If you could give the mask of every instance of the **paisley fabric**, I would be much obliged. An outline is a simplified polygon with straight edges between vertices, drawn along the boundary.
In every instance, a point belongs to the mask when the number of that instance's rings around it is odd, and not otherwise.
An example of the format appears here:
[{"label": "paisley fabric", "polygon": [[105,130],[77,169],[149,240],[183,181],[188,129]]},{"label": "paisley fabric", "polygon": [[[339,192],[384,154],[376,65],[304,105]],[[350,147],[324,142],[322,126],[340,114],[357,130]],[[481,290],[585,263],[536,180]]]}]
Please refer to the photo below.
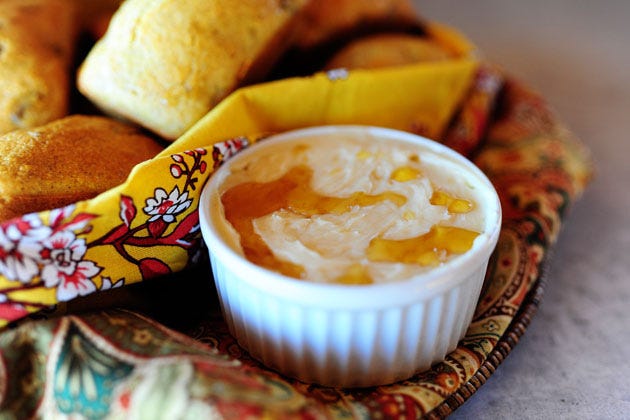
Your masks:
[{"label": "paisley fabric", "polygon": [[[397,384],[365,389],[324,388],[285,378],[254,361],[236,344],[224,325],[201,252],[196,254],[195,268],[174,273],[156,260],[141,259],[140,270],[156,280],[119,288],[117,278],[103,277],[97,288],[103,292],[58,305],[56,313],[41,309],[32,317],[0,333],[0,418],[21,418],[124,419],[131,418],[163,419],[262,418],[337,419],[360,418],[416,418],[427,415],[472,378],[506,333],[528,295],[540,279],[544,265],[561,228],[563,218],[589,181],[592,170],[588,150],[558,121],[539,94],[494,68],[482,66],[456,112],[438,136],[447,144],[467,154],[491,179],[501,198],[504,222],[498,246],[489,266],[484,287],[472,324],[457,349],[431,368]],[[181,188],[156,192],[145,204],[120,195],[119,228],[100,233],[98,240],[85,243],[76,238],[92,222],[90,212],[52,212],[48,231],[33,218],[14,228],[3,225],[3,233],[9,237],[28,236],[30,249],[46,249],[44,238],[54,236],[59,226],[70,226],[78,235],[65,239],[80,250],[105,243],[142,246],[145,241],[178,241],[175,245],[189,250],[187,236],[170,230],[169,217],[186,220],[188,192],[201,186],[194,179],[254,139],[234,138],[228,142],[169,155],[167,167],[174,179],[183,180]],[[81,274],[103,268],[87,264],[73,279],[67,277],[69,292],[81,290]],[[133,222],[144,204],[146,237],[134,236]],[[6,319],[24,316],[24,307],[12,302],[1,308]],[[28,270],[25,259],[14,269]],[[173,211],[159,212],[160,206]]]}]

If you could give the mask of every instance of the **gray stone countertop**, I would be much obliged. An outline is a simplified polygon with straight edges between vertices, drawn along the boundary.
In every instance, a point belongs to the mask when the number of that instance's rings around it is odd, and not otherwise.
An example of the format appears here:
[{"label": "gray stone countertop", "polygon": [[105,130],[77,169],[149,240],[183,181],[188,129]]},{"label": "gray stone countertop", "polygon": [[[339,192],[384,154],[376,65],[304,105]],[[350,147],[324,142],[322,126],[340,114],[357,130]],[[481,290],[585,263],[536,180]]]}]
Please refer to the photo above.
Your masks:
[{"label": "gray stone countertop", "polygon": [[456,419],[630,419],[630,242],[630,0],[583,1],[579,0],[525,1],[507,0],[416,0],[420,13],[427,18],[452,25],[467,35],[480,49],[484,56],[543,94],[562,121],[591,148],[597,168],[596,177],[569,213],[550,262],[542,303],[520,342],[485,384],[449,418]]}]

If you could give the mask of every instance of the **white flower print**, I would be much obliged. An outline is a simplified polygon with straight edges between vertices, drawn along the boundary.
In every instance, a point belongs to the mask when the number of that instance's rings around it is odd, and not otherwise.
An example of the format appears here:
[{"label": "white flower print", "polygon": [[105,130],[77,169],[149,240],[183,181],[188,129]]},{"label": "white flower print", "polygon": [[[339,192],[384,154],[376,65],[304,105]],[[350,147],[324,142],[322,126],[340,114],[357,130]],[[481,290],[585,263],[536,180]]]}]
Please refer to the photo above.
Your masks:
[{"label": "white flower print", "polygon": [[41,240],[51,234],[51,230],[48,226],[44,226],[39,218],[34,214],[24,216],[11,222],[7,225],[0,228],[0,274],[4,275],[7,279],[24,283],[29,283],[39,272],[39,265],[41,258],[40,253],[42,249]]},{"label": "white flower print", "polygon": [[122,287],[124,284],[124,279],[120,279],[113,283],[112,282],[110,277],[102,277],[102,284],[100,290],[104,291],[105,290],[110,290],[110,289]]},{"label": "white flower print", "polygon": [[57,287],[57,297],[59,301],[66,301],[79,296],[84,296],[97,290],[96,286],[92,280],[102,269],[92,261],[82,260],[87,250],[85,239],[77,239],[73,232],[63,230],[55,233],[42,242],[43,248],[41,252],[42,259],[45,264],[41,272],[41,277],[47,287]]},{"label": "white flower print", "polygon": [[192,200],[188,200],[188,191],[181,194],[177,186],[168,195],[163,188],[157,188],[155,191],[155,197],[146,200],[146,205],[143,210],[147,215],[151,216],[147,222],[152,222],[161,219],[166,223],[171,223],[175,221],[175,216],[188,208],[192,204]]}]

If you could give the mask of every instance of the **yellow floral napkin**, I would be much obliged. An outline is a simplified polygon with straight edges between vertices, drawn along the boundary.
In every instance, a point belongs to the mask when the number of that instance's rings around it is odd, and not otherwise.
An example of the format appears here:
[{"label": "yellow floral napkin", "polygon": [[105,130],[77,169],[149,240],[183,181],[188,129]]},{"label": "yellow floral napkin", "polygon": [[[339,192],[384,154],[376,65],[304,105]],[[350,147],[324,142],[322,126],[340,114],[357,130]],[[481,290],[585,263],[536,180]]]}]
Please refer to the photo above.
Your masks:
[{"label": "yellow floral napkin", "polygon": [[357,124],[383,126],[417,133],[434,139],[441,136],[462,103],[474,80],[480,63],[472,57],[472,47],[467,40],[445,27],[434,25],[428,27],[430,35],[458,53],[459,58],[444,62],[426,63],[379,70],[335,70],[306,77],[279,80],[240,89],[220,103],[191,129],[156,157],[136,166],[125,183],[94,198],[62,208],[31,214],[0,224],[0,326],[61,302],[179,271],[194,263],[200,251],[200,236],[197,211],[201,189],[208,177],[221,162],[248,145],[271,133],[309,126],[329,124]]}]

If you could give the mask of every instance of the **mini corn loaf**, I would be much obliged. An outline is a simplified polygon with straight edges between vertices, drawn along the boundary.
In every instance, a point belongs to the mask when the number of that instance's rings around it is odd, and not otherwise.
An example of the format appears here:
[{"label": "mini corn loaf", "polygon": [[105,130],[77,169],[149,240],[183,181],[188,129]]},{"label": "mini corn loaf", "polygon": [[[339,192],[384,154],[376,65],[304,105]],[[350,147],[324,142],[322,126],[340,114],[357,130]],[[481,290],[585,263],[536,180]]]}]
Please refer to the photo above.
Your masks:
[{"label": "mini corn loaf", "polygon": [[319,47],[323,44],[342,40],[344,41],[358,33],[375,29],[400,29],[417,25],[418,17],[412,1],[407,0],[315,0],[309,3],[301,17],[302,21],[296,32],[294,47],[306,50]]},{"label": "mini corn loaf", "polygon": [[37,128],[15,130],[0,137],[0,221],[31,212],[55,208],[93,197],[123,182],[136,164],[153,157],[162,150],[162,146],[152,138],[142,133],[136,128],[106,117],[73,115]]},{"label": "mini corn loaf", "polygon": [[414,63],[445,60],[453,58],[452,54],[444,47],[429,38],[421,36],[401,33],[379,33],[354,40],[337,52],[328,62],[324,68],[328,69],[341,68],[354,69],[358,68],[369,69],[409,64]]},{"label": "mini corn loaf", "polygon": [[0,5],[0,93],[0,134],[19,128],[35,127],[65,116],[68,111],[70,93],[71,69],[74,47],[77,35],[74,2],[65,0],[1,0]]},{"label": "mini corn loaf", "polygon": [[308,0],[245,0],[236,2],[228,0],[126,0],[114,14],[106,34],[92,49],[79,70],[78,81],[79,90],[106,113],[133,121],[168,139],[175,139],[196,122],[223,98],[240,85],[259,80],[274,63],[290,42],[289,34],[298,14]]}]

